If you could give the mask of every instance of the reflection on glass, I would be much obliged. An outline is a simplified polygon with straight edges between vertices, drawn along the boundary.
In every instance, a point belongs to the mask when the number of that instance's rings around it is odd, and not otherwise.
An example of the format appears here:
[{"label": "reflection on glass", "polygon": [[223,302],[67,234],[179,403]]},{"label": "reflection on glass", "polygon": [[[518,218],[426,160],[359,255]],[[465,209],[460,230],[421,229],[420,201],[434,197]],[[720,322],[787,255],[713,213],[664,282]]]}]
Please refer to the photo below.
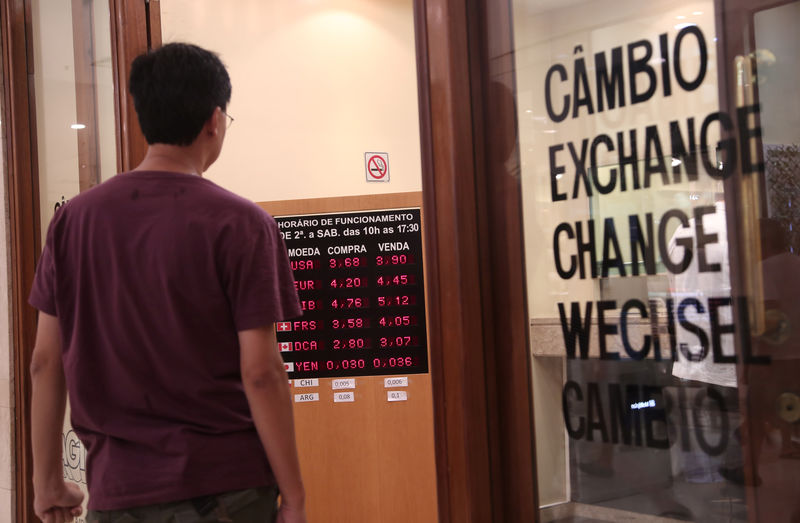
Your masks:
[{"label": "reflection on glass", "polygon": [[116,145],[113,76],[111,53],[109,4],[102,2],[62,2],[54,4],[34,0],[31,5],[34,36],[33,40],[35,71],[36,118],[40,203],[42,223],[47,224],[57,208],[80,192],[93,186],[116,173]]},{"label": "reflection on glass", "polygon": [[531,327],[539,495],[544,522],[575,514],[611,521],[631,513],[697,521],[746,521],[753,491],[763,499],[793,485],[779,460],[799,457],[800,424],[787,423],[797,389],[800,311],[800,273],[798,111],[796,101],[798,36],[790,20],[797,21],[799,2],[755,12],[755,51],[740,58],[739,94],[731,101],[719,95],[734,85],[717,70],[725,49],[717,3],[708,0],[646,3],[513,0],[513,30],[528,298]]}]

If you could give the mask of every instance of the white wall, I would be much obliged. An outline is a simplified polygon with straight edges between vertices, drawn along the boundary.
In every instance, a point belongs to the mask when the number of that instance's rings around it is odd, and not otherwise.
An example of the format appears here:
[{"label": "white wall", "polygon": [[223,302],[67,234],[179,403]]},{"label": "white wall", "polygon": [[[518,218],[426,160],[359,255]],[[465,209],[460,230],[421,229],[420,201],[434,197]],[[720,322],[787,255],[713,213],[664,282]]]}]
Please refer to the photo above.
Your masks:
[{"label": "white wall", "polygon": [[[227,112],[235,118],[221,156],[206,174],[210,179],[250,199],[264,201],[415,191],[421,190],[421,174],[413,13],[411,0],[297,0],[286,2],[255,0],[161,0],[162,41],[188,41],[217,52],[229,70],[233,86],[232,99]],[[364,152],[389,152],[390,183],[366,182]]]}]

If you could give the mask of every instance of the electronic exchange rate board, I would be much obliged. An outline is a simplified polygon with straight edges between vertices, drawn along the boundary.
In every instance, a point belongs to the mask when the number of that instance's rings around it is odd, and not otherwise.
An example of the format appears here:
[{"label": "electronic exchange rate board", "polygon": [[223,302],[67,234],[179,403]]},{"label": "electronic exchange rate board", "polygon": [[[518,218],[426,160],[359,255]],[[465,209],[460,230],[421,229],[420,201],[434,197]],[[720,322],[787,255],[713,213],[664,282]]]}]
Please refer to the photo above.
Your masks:
[{"label": "electronic exchange rate board", "polygon": [[286,244],[304,314],[301,318],[277,323],[277,338],[290,379],[426,373],[428,369],[420,213],[419,208],[362,212],[275,217]]}]

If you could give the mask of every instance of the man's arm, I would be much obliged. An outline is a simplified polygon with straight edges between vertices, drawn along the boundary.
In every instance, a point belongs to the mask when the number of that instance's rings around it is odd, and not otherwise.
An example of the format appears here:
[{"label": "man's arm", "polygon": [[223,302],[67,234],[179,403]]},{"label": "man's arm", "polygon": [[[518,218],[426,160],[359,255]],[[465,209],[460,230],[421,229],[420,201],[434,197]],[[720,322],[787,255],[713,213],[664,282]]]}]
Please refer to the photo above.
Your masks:
[{"label": "man's arm", "polygon": [[40,312],[35,343],[30,370],[32,382],[31,430],[33,457],[34,508],[36,515],[45,521],[67,521],[80,514],[83,495],[75,484],[66,484],[63,478],[62,449],[62,436],[66,399],[65,381],[61,356],[60,329],[57,317]]},{"label": "man's arm", "polygon": [[277,522],[305,522],[305,493],[302,481],[296,445],[291,396],[283,360],[277,347],[274,326],[272,324],[262,327],[238,332],[241,355],[241,371],[245,392],[256,427],[279,487],[282,500]]}]

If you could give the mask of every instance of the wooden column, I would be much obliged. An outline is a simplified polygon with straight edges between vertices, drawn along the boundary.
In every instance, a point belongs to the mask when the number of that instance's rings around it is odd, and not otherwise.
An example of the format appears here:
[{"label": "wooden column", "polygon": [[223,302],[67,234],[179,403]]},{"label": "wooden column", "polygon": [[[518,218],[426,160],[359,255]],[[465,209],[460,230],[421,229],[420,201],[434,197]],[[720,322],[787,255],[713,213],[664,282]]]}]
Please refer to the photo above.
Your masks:
[{"label": "wooden column", "polygon": [[78,144],[79,187],[81,192],[99,183],[100,179],[97,92],[97,78],[95,72],[96,55],[95,50],[95,28],[92,2],[85,0],[72,0],[72,18],[74,51],[74,62],[77,123],[86,125],[76,133]]},{"label": "wooden column", "polygon": [[128,77],[132,61],[140,54],[161,45],[160,2],[156,0],[141,0],[133,2],[126,0],[109,0],[112,20],[111,26],[112,36],[112,57],[115,91],[115,107],[117,118],[117,148],[118,168],[120,172],[132,169],[143,159],[147,146],[139,126],[132,99],[128,91]]},{"label": "wooden column", "polygon": [[431,363],[433,383],[440,521],[447,522],[508,521],[536,521],[537,513],[530,367],[523,256],[520,187],[513,166],[518,164],[510,9],[506,2],[487,2],[476,0],[417,0],[415,6],[423,169],[423,198],[426,211],[426,256],[429,272]]},{"label": "wooden column", "polygon": [[467,9],[465,3],[443,0],[417,0],[415,4],[423,174],[423,198],[426,215],[425,233],[429,280],[429,329],[434,406],[440,521],[447,522],[499,521],[493,513],[487,394],[487,385],[481,289],[474,157],[467,30]]},{"label": "wooden column", "polygon": [[[11,293],[14,406],[15,489],[16,521],[24,523],[37,521],[33,511],[32,466],[30,442],[30,405],[31,389],[29,369],[36,328],[36,311],[26,303],[41,248],[41,230],[39,200],[36,118],[35,108],[32,16],[30,0],[0,0],[0,37],[2,41],[3,101],[2,115],[9,216],[10,283]],[[135,165],[144,154],[145,147],[127,91],[126,81],[130,63],[136,55],[161,42],[158,0],[140,1],[109,0],[112,11],[112,41],[117,91],[118,165]],[[81,189],[87,188],[97,181],[88,162],[86,168],[81,170]],[[90,142],[79,143],[87,161],[97,152]],[[78,48],[82,68],[75,73],[83,75],[92,60]],[[80,24],[81,31],[90,30],[91,19],[72,20],[72,24]],[[81,115],[90,114],[93,108],[84,106]],[[93,100],[94,96],[83,93],[82,100]],[[82,77],[75,79],[80,85]],[[79,0],[72,5],[82,5]]]},{"label": "wooden column", "polygon": [[36,313],[27,303],[27,294],[32,284],[36,261],[41,250],[37,174],[36,121],[33,97],[33,64],[27,60],[32,54],[32,36],[30,4],[24,0],[2,0],[2,17],[3,83],[4,87],[2,115],[9,214],[10,280],[12,318],[11,322],[14,383],[14,424],[16,521],[24,522],[36,520],[33,513],[32,464],[30,441],[30,407],[31,385],[28,371],[35,337]]},{"label": "wooden column", "polygon": [[518,138],[516,77],[510,1],[480,0],[472,11],[470,33],[477,64],[473,69],[472,86],[476,143],[476,170],[482,254],[485,268],[481,276],[486,305],[483,310],[486,335],[487,358],[493,362],[494,388],[490,422],[494,425],[492,445],[497,455],[493,485],[503,485],[496,491],[504,521],[537,521],[539,507],[536,482],[529,318],[527,310],[522,208]]}]

